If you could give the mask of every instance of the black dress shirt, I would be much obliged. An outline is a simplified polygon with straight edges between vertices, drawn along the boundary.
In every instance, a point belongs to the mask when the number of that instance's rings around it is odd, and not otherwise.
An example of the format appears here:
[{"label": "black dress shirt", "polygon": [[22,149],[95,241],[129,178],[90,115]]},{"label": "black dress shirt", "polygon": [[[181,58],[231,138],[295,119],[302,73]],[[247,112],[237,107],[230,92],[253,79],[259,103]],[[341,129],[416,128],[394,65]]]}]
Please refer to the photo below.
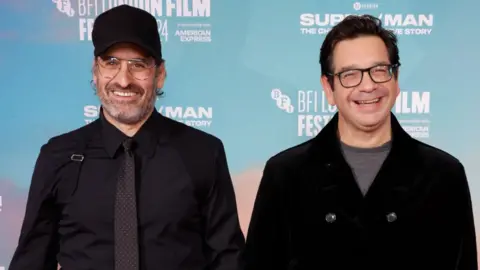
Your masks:
[{"label": "black dress shirt", "polygon": [[[244,238],[239,225],[235,196],[223,145],[218,138],[167,118],[155,111],[133,138],[135,143],[137,194],[140,258],[140,265],[143,270],[197,270],[215,269],[236,270],[241,268],[240,254],[244,246]],[[114,203],[116,179],[122,154],[121,145],[126,136],[101,116],[98,120],[78,129],[51,139],[42,147],[36,163],[29,192],[25,216],[18,245],[9,268],[13,270],[52,270],[57,268],[57,262],[65,270],[114,270]],[[85,147],[83,162],[70,161],[71,154],[77,154],[83,143]]]}]

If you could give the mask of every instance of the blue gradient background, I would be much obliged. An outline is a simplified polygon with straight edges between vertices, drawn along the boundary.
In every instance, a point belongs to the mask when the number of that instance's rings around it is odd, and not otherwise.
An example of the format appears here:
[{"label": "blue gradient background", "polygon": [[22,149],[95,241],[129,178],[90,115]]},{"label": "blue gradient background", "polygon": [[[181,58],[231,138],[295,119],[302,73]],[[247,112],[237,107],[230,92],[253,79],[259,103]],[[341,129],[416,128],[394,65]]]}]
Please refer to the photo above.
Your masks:
[{"label": "blue gradient background", "polygon": [[[225,143],[231,172],[235,182],[243,226],[248,223],[250,209],[264,162],[272,155],[307,139],[296,136],[297,118],[278,109],[270,97],[271,88],[279,88],[294,98],[298,89],[320,90],[318,56],[324,35],[301,35],[299,17],[303,13],[353,13],[353,1],[337,0],[326,1],[310,0],[291,1],[287,0],[242,1],[212,1],[210,18],[168,18],[169,38],[163,49],[168,75],[165,87],[166,96],[158,101],[158,106],[196,106],[213,107],[214,114],[212,127],[203,129],[220,137]],[[0,152],[0,194],[3,198],[0,216],[0,239],[7,239],[0,242],[0,265],[7,266],[16,244],[33,166],[41,146],[51,137],[79,127],[84,124],[83,106],[99,103],[89,83],[93,48],[90,42],[78,39],[78,17],[70,18],[59,12],[51,1],[24,0],[5,0],[0,3],[0,73],[2,85],[0,113],[3,117]],[[477,143],[480,128],[476,120],[479,114],[478,64],[480,60],[478,26],[480,22],[477,12],[480,7],[480,2],[472,0],[444,1],[385,0],[377,3],[380,9],[361,11],[356,13],[395,13],[434,14],[433,34],[425,36],[399,36],[401,62],[400,85],[403,90],[431,91],[430,138],[426,142],[450,152],[463,162],[467,170],[476,213],[480,200],[479,170],[478,161],[480,147]],[[182,43],[173,37],[176,23],[204,22],[212,24],[212,43]],[[75,0],[72,7],[78,7]]]}]

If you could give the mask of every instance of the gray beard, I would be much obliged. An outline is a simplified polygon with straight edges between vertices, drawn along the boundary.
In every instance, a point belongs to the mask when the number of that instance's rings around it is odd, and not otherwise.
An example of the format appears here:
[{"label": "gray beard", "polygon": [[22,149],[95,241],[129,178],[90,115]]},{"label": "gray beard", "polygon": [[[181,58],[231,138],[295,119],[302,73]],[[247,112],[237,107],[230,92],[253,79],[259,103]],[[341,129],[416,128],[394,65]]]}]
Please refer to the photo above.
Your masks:
[{"label": "gray beard", "polygon": [[[106,113],[110,115],[114,119],[120,123],[128,125],[136,124],[144,120],[149,117],[150,113],[153,111],[154,107],[155,96],[153,96],[153,100],[145,104],[135,106],[133,104],[125,106],[126,108],[122,109],[118,108],[122,106],[121,104],[117,104],[111,103],[109,101],[102,98],[101,99],[102,106]],[[128,108],[129,106],[132,108]]]}]

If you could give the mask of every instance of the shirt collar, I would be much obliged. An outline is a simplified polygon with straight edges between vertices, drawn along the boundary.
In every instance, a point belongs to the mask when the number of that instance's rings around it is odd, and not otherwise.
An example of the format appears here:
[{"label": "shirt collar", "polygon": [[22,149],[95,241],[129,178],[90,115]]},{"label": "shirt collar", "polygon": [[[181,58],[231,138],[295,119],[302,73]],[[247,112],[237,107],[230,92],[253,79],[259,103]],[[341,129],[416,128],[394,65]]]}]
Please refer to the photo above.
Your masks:
[{"label": "shirt collar", "polygon": [[[136,134],[132,137],[134,141],[134,152],[140,155],[144,155],[150,157],[154,155],[157,143],[157,135],[156,120],[160,118],[161,116],[155,108],[152,113]],[[100,118],[102,126],[102,137],[104,146],[109,156],[113,158],[121,146],[122,142],[128,138],[127,136],[107,120],[104,115],[103,108],[100,108]]]}]

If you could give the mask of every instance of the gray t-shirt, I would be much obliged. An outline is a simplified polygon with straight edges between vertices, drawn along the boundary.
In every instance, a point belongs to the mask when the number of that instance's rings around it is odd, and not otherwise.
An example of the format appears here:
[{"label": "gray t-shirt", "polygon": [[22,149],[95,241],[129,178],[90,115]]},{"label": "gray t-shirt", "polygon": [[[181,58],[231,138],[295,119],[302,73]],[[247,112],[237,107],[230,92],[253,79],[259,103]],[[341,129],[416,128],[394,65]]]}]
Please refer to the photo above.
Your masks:
[{"label": "gray t-shirt", "polygon": [[341,143],[341,146],[344,157],[351,168],[358,185],[364,195],[366,194],[369,188],[373,182],[383,163],[388,155],[391,148],[391,142],[388,142],[383,145],[378,147],[372,148],[360,148],[354,147]]}]

